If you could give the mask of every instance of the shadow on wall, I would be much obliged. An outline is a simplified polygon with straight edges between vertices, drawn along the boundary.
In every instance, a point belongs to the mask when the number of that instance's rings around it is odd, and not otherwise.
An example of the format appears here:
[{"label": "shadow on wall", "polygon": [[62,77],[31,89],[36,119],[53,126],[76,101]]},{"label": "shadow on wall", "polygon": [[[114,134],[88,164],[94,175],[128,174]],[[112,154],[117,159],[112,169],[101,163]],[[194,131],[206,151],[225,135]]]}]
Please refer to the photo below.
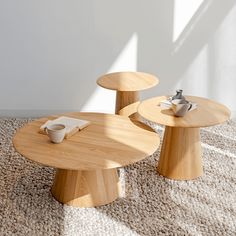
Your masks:
[{"label": "shadow on wall", "polygon": [[[112,1],[104,0],[97,2],[86,1],[80,2],[47,1],[33,2],[26,0],[19,2],[15,0],[10,2],[6,1],[0,3],[0,12],[1,18],[0,25],[2,29],[0,62],[1,66],[0,75],[1,84],[0,93],[0,109],[5,110],[9,109],[61,111],[72,110],[80,110],[89,99],[97,87],[96,80],[100,75],[108,72],[134,33],[137,35],[137,70],[152,73],[160,77],[161,82],[159,86],[148,92],[148,96],[172,92],[181,76],[192,62],[235,4],[235,0],[228,0],[223,4],[219,1],[207,0],[203,1],[177,40],[173,43],[174,18],[173,13],[177,0],[160,1],[152,0],[148,2],[126,1]],[[119,71],[130,66],[120,64]],[[106,103],[107,99],[103,99],[97,103],[98,108],[100,103]]]}]

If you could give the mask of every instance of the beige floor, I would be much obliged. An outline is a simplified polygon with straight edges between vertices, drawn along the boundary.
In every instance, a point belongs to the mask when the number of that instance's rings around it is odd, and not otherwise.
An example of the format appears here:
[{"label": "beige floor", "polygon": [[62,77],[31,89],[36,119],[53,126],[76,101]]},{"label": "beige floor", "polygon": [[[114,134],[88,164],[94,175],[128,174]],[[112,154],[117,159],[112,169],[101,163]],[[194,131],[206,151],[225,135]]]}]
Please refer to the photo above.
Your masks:
[{"label": "beige floor", "polygon": [[[165,179],[156,173],[156,163],[159,155],[159,151],[143,161],[120,170],[123,187],[123,197],[108,206],[86,209],[82,209],[64,206],[54,200],[49,192],[54,173],[53,169],[41,166],[28,161],[15,152],[11,142],[12,136],[16,129],[24,124],[28,120],[16,119],[1,119],[0,124],[0,235],[105,235],[175,235],[230,235],[235,235],[236,227],[236,122],[231,121],[223,125],[205,129],[201,131],[205,174],[197,180],[191,181],[176,181]],[[156,127],[158,132],[162,133],[162,127]]]}]

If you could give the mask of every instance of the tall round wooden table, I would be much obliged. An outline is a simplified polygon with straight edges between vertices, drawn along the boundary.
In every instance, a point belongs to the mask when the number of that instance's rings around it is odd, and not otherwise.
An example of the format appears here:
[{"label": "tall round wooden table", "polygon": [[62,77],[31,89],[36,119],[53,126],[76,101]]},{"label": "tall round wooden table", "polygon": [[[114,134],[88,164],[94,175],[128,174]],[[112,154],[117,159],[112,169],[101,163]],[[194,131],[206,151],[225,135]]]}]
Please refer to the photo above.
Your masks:
[{"label": "tall round wooden table", "polygon": [[226,106],[211,100],[204,98],[192,96],[186,96],[187,100],[197,103],[198,105],[197,109],[189,112],[183,117],[175,117],[173,111],[170,109],[161,109],[160,102],[167,99],[169,96],[162,96],[160,97],[156,97],[143,101],[138,108],[138,113],[143,117],[148,120],[165,126],[165,130],[163,142],[161,150],[160,158],[157,169],[160,174],[171,179],[182,180],[187,180],[197,178],[203,174],[203,170],[201,152],[201,145],[199,128],[215,125],[226,121],[230,116],[230,111]]},{"label": "tall round wooden table", "polygon": [[[138,118],[136,112],[137,112],[137,108],[140,102],[139,99],[139,91],[144,90],[151,88],[155,86],[159,83],[159,79],[155,76],[151,74],[140,72],[117,72],[113,73],[109,73],[104,75],[97,79],[97,84],[104,88],[116,91],[116,102],[115,113],[120,115],[129,116],[133,115],[132,118]],[[122,109],[131,104],[134,104],[127,109]]]},{"label": "tall round wooden table", "polygon": [[13,142],[17,151],[27,158],[38,163],[56,168],[57,170],[52,189],[53,196],[59,201],[72,206],[89,207],[103,205],[114,201],[119,195],[119,180],[117,172],[117,167],[122,167],[141,160],[155,152],[159,145],[160,140],[158,135],[147,126],[141,123],[122,116],[116,115],[97,113],[69,113],[61,115],[91,121],[90,125],[68,139],[64,140],[61,144],[52,144],[47,136],[39,133],[39,127],[49,119],[54,119],[59,116],[53,116],[37,120],[30,123],[18,130],[14,137]]}]

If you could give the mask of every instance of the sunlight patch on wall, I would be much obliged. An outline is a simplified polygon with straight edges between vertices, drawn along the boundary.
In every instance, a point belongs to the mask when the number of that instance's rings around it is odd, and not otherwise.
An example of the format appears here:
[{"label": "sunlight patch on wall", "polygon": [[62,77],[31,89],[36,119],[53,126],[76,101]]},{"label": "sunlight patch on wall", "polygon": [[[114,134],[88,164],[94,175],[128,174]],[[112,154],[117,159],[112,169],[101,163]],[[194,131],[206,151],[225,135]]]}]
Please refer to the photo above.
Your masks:
[{"label": "sunlight patch on wall", "polygon": [[122,51],[110,68],[107,73],[109,73],[119,71],[136,71],[137,69],[137,61],[138,43],[138,36],[135,32],[127,43]]},{"label": "sunlight patch on wall", "polygon": [[[138,37],[136,33],[134,33],[129,40],[121,52],[106,73],[108,73],[120,71],[136,71],[137,69],[137,59],[138,41]],[[104,89],[100,87],[97,87],[86,103],[82,108],[81,110],[84,111],[94,111],[99,112],[114,113],[115,107],[115,92],[110,90]]]},{"label": "sunlight patch on wall", "polygon": [[197,11],[200,6],[203,2],[205,0],[175,0],[174,3],[174,18],[173,27],[174,25],[173,32],[173,42],[175,42],[179,37],[184,30],[185,28],[192,18]]},{"label": "sunlight patch on wall", "polygon": [[183,89],[184,93],[185,94],[206,97],[208,97],[209,86],[211,86],[208,79],[209,75],[209,48],[206,44],[196,56],[192,62],[178,80],[178,84],[177,82],[174,89]]}]

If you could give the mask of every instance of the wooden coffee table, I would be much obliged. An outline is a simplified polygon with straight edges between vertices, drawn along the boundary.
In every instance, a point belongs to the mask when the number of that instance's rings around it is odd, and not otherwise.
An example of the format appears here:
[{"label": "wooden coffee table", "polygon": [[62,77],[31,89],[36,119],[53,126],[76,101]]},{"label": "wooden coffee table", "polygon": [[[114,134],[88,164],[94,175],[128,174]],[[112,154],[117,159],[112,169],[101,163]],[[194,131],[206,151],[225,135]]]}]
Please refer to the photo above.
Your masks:
[{"label": "wooden coffee table", "polygon": [[189,112],[183,117],[175,117],[171,109],[162,110],[159,105],[161,101],[166,100],[169,96],[162,96],[160,97],[156,97],[143,101],[138,108],[138,113],[146,119],[159,124],[165,125],[165,132],[159,161],[157,169],[160,174],[171,179],[184,180],[194,179],[202,175],[203,171],[201,153],[201,145],[199,128],[215,125],[224,122],[230,118],[230,110],[225,106],[209,99],[191,96],[185,96],[187,100],[198,103],[198,108]]},{"label": "wooden coffee table", "polygon": [[155,152],[159,145],[159,136],[147,126],[141,123],[122,116],[109,114],[95,113],[69,113],[61,115],[92,121],[90,125],[70,138],[64,141],[60,144],[55,144],[51,143],[46,135],[38,133],[40,126],[49,119],[54,119],[59,116],[53,116],[37,120],[30,123],[18,130],[14,137],[13,142],[17,151],[27,158],[38,163],[56,168],[57,170],[52,189],[53,196],[59,201],[72,206],[89,207],[103,205],[114,201],[119,195],[119,179],[117,173],[117,168],[125,166],[141,160]]},{"label": "wooden coffee table", "polygon": [[[128,116],[133,115],[132,118],[138,119],[137,112],[137,108],[140,102],[139,99],[139,91],[144,90],[151,88],[155,86],[159,83],[159,79],[155,76],[151,74],[140,72],[117,72],[113,73],[106,74],[97,79],[97,84],[104,88],[116,91],[116,102],[115,113],[121,115]],[[122,109],[131,104],[135,104],[127,109]]]}]

